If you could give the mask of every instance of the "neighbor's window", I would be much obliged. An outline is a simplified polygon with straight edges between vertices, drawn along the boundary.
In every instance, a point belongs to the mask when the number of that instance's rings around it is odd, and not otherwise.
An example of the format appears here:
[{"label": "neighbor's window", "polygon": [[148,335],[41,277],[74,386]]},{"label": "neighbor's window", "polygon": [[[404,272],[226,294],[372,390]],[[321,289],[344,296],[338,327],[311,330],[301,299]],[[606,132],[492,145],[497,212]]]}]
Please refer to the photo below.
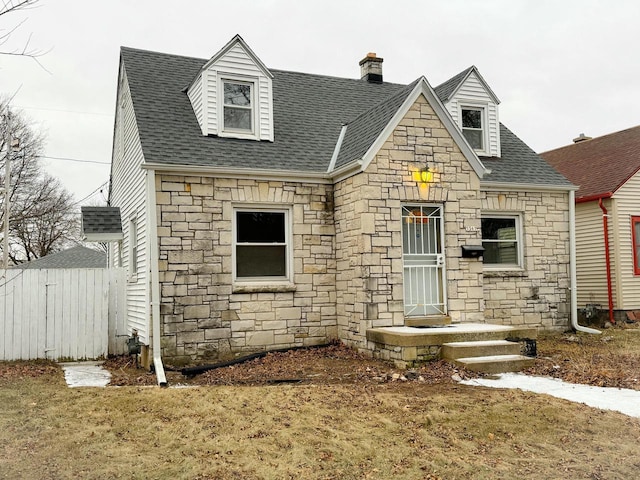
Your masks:
[{"label": "neighbor's window", "polygon": [[138,259],[138,244],[137,223],[136,219],[132,218],[129,223],[129,274],[130,278],[134,279],[137,275]]},{"label": "neighbor's window", "polygon": [[288,251],[290,247],[288,240],[288,210],[262,210],[236,209],[235,214],[235,275],[236,279],[287,279],[289,268]]},{"label": "neighbor's window", "polygon": [[462,121],[462,132],[471,147],[476,150],[484,150],[484,139],[483,122],[484,110],[481,108],[473,108],[463,107],[461,111]]},{"label": "neighbor's window", "polygon": [[640,216],[631,216],[632,236],[633,252],[634,272],[635,275],[640,275]]},{"label": "neighbor's window", "polygon": [[482,240],[482,244],[484,248],[483,263],[490,266],[511,267],[520,267],[520,250],[519,217],[515,216],[483,216],[481,220]]},{"label": "neighbor's window", "polygon": [[223,103],[224,130],[230,130],[244,132],[253,132],[253,117],[252,84],[250,83],[231,81],[223,81],[224,98]]}]

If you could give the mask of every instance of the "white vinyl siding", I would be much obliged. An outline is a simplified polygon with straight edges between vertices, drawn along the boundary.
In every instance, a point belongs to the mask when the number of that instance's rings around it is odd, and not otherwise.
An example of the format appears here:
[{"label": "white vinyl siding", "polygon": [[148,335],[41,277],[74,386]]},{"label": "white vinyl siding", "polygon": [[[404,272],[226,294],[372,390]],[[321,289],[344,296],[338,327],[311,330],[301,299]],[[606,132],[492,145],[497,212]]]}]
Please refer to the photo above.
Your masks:
[{"label": "white vinyl siding", "polygon": [[[219,118],[223,111],[219,103],[222,97],[219,93],[220,80],[228,77],[235,80],[243,80],[255,84],[254,100],[256,109],[254,133],[256,139],[273,141],[272,94],[272,81],[246,51],[240,43],[236,43],[233,47],[201,73],[201,78],[196,79],[188,91],[196,117],[200,108],[203,116],[201,126],[205,135],[221,135],[222,122]],[[199,88],[202,104],[201,108],[195,100],[198,93]]]},{"label": "white vinyl siding", "polygon": [[640,173],[636,173],[614,194],[615,208],[614,228],[613,232],[617,241],[616,259],[621,268],[616,272],[619,277],[619,285],[620,309],[629,310],[640,309],[640,276],[634,274],[633,261],[633,250],[631,230],[631,216],[640,216]]},{"label": "white vinyl siding", "polygon": [[187,93],[193,109],[203,134],[206,134],[204,127],[204,121],[205,115],[203,103],[203,97],[202,93],[203,89],[203,77],[195,81]]},{"label": "white vinyl siding", "polygon": [[[129,262],[130,241],[129,234],[129,219],[137,218],[137,238],[138,246],[136,254],[137,264],[137,275],[135,279],[127,283],[127,334],[133,329],[137,329],[141,339],[146,345],[149,341],[148,284],[146,245],[146,217],[145,213],[146,181],[145,171],[140,168],[144,160],[141,146],[126,74],[123,67],[122,79],[117,106],[115,126],[111,189],[111,206],[120,207],[123,222],[124,236],[121,246],[123,254],[121,254],[122,266],[128,271],[130,267]],[[112,252],[112,261],[119,257],[117,251]],[[111,243],[110,248],[114,250],[115,244]]]},{"label": "white vinyl siding", "polygon": [[480,108],[484,109],[487,130],[485,139],[487,143],[483,152],[477,152],[481,155],[500,157],[500,143],[498,106],[473,71],[445,106],[448,111],[457,125],[461,128],[461,111],[463,107]]},{"label": "white vinyl siding", "polygon": [[[599,304],[604,308],[608,308],[608,298],[606,272],[605,251],[602,212],[597,201],[576,204],[576,259],[577,281],[577,299],[579,308],[584,308],[586,304]],[[605,205],[607,209],[611,209],[611,202],[606,200]],[[609,250],[613,254],[613,247]],[[612,237],[610,228],[610,238]]]}]

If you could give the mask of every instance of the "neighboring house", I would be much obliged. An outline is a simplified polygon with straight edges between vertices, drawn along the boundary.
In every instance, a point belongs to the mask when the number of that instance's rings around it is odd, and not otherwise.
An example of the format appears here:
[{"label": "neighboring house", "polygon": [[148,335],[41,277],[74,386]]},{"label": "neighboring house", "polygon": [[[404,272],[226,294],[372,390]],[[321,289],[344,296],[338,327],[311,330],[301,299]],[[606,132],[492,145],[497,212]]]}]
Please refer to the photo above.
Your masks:
[{"label": "neighboring house", "polygon": [[573,144],[540,154],[551,165],[579,187],[576,196],[576,241],[578,305],[581,309],[594,304],[604,309],[610,309],[610,319],[625,318],[624,312],[640,310],[640,126],[592,139],[581,134]]},{"label": "neighboring house", "polygon": [[561,329],[569,326],[570,265],[569,238],[570,184],[498,120],[498,100],[474,66],[434,89],[423,76],[408,85],[383,82],[382,59],[370,53],[360,63],[362,79],[350,79],[269,69],[238,35],[208,60],[121,48],[109,204],[121,210],[123,243],[111,244],[110,263],[128,270],[128,319],[143,343],[174,364],[214,358],[246,351],[322,343],[337,338],[364,351],[376,348],[366,335],[371,328],[440,323],[491,323]]},{"label": "neighboring house", "polygon": [[44,256],[40,258],[14,266],[15,269],[67,269],[90,268],[107,268],[107,257],[106,253],[82,246],[76,246],[65,250]]}]

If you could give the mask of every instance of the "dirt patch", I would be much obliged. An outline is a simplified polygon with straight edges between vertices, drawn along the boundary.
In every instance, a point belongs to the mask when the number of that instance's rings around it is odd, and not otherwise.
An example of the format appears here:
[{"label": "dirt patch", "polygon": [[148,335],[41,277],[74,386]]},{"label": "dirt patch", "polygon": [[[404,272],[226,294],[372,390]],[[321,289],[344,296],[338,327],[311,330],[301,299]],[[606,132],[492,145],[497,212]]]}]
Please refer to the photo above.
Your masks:
[{"label": "dirt patch", "polygon": [[60,372],[60,367],[55,362],[46,360],[34,360],[32,361],[22,361],[0,362],[0,382],[11,381],[22,378],[35,378],[47,376],[57,376]]},{"label": "dirt patch", "polygon": [[[344,345],[338,343],[323,347],[292,350],[285,352],[268,353],[263,357],[234,365],[215,369],[194,376],[184,376],[178,371],[165,370],[169,384],[208,385],[265,385],[283,383],[321,385],[344,384],[377,384],[391,382],[417,382],[426,384],[443,383],[453,383],[462,378],[476,378],[478,374],[470,372],[443,361],[434,361],[420,368],[406,370],[394,368],[391,364],[370,358]],[[137,369],[131,357],[116,357],[106,361],[104,366],[112,372],[111,385],[153,385],[156,380],[154,375]]]}]

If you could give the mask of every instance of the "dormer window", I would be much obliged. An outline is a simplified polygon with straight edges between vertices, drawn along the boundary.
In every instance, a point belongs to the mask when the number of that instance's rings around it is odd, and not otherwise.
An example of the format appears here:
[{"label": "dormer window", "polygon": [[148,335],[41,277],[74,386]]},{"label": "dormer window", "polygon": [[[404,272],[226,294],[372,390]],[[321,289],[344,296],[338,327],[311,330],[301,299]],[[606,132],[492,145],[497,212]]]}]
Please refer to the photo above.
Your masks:
[{"label": "dormer window", "polygon": [[236,36],[206,63],[186,91],[204,136],[215,136],[248,140],[267,141],[274,142],[273,109],[273,75],[249,47],[240,36]]},{"label": "dormer window", "polygon": [[484,151],[484,139],[485,135],[484,128],[484,108],[476,108],[464,107],[461,109],[462,125],[462,132],[471,147],[475,150]]},{"label": "dormer window", "polygon": [[253,133],[253,84],[244,82],[232,81],[223,81],[223,107],[224,131],[232,131],[248,133]]}]

